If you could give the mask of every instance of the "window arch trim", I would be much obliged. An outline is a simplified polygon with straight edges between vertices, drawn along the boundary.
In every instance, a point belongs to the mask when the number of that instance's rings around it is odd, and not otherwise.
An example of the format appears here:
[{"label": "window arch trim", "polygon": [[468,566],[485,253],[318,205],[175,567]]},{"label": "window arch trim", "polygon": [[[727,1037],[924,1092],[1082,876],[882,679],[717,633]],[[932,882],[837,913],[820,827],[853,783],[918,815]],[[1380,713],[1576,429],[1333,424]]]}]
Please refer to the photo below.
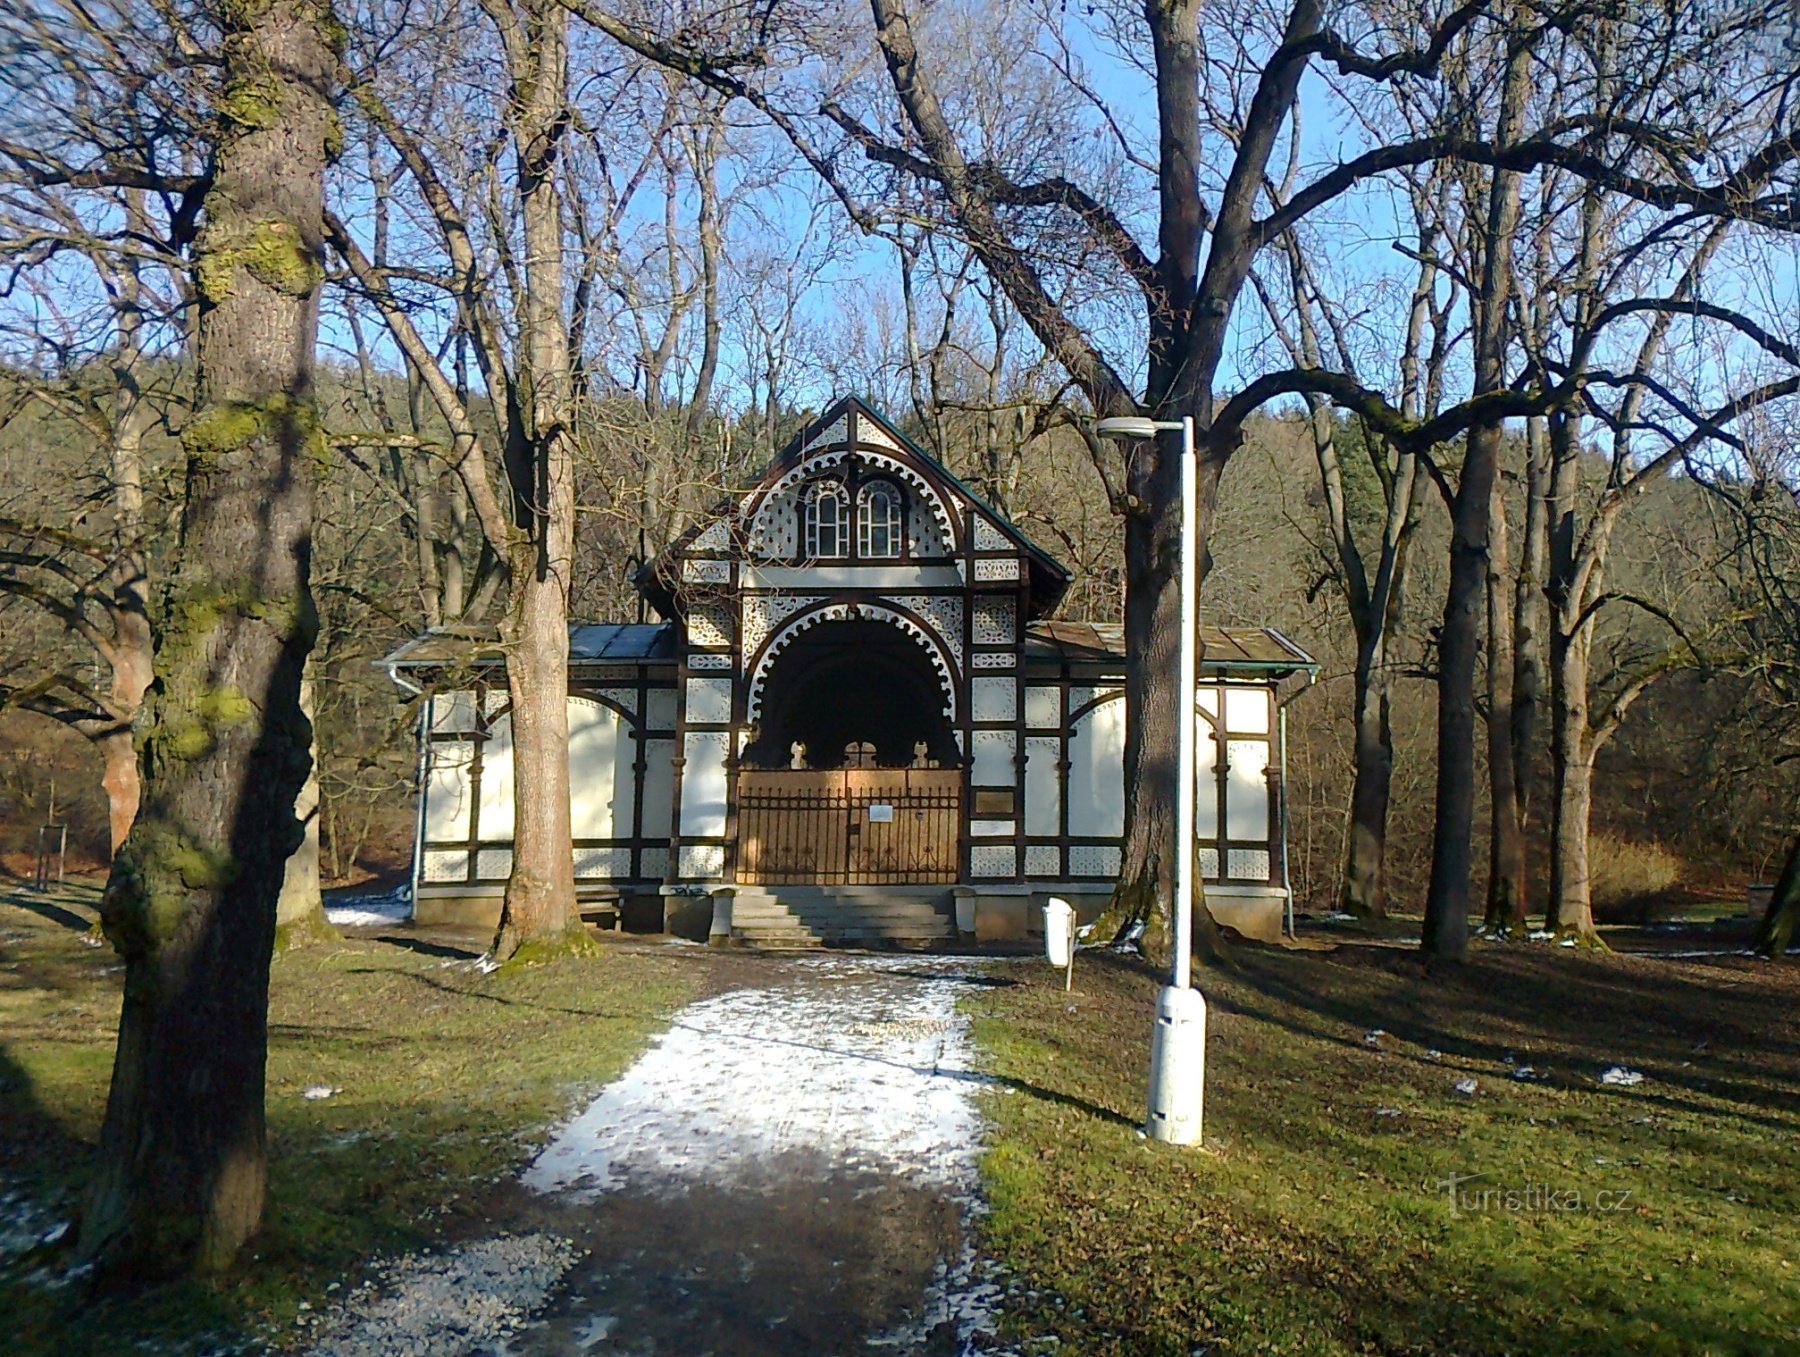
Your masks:
[{"label": "window arch trim", "polygon": [[802,495],[801,508],[802,526],[801,545],[804,558],[810,560],[845,559],[849,554],[850,519],[848,495],[840,481],[828,478],[821,478],[808,484]]},{"label": "window arch trim", "polygon": [[898,560],[905,554],[906,498],[899,487],[885,478],[875,478],[864,483],[858,492],[856,521],[858,557],[871,560]]}]

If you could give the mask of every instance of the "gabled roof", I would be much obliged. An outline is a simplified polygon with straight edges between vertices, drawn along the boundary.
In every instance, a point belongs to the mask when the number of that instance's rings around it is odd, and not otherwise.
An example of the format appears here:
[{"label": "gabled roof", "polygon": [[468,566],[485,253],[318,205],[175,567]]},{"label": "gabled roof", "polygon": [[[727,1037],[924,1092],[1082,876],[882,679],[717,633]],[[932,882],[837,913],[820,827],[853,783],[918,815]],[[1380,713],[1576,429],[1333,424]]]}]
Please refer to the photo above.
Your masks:
[{"label": "gabled roof", "polygon": [[[676,658],[674,628],[670,623],[628,624],[600,623],[571,623],[569,657],[571,664],[606,663],[674,662]],[[434,630],[406,642],[378,663],[384,666],[420,669],[483,667],[500,664],[504,655],[496,626]]]},{"label": "gabled roof", "polygon": [[[1267,677],[1279,677],[1298,671],[1317,671],[1317,661],[1281,633],[1271,628],[1228,628],[1202,624],[1201,630],[1204,652],[1200,665],[1201,672],[1258,674]],[[1025,654],[1027,660],[1058,660],[1123,667],[1128,661],[1122,624],[1055,621],[1033,623],[1028,627]]]},{"label": "gabled roof", "polygon": [[990,521],[1028,556],[1032,579],[1033,611],[1039,615],[1054,609],[1073,577],[1058,560],[1024,534],[1014,523],[877,411],[857,397],[843,397],[792,437],[776,457],[715,505],[634,574],[634,584],[659,611],[670,613],[679,590],[677,565],[700,534],[721,518],[735,517],[740,503],[778,480],[807,458],[809,445],[840,420],[852,415],[877,427],[913,461]]}]

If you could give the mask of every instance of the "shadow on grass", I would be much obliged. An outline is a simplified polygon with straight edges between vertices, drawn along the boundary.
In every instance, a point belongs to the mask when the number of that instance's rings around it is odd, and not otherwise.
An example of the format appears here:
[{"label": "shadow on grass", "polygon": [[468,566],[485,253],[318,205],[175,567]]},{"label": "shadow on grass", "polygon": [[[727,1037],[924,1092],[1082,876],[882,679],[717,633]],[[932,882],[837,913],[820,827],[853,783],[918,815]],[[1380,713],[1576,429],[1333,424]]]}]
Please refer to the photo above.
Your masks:
[{"label": "shadow on grass", "polygon": [[73,932],[85,934],[91,926],[88,919],[50,900],[22,889],[7,894],[3,903],[21,908]]},{"label": "shadow on grass", "polygon": [[451,960],[470,961],[478,960],[484,953],[453,945],[392,934],[382,934],[374,937],[374,941],[420,955]]},{"label": "shadow on grass", "polygon": [[[1392,948],[1346,946],[1325,954],[1242,949],[1230,971],[1200,980],[1214,1006],[1304,1038],[1348,1049],[1364,1049],[1364,1033],[1380,1027],[1410,1048],[1388,1053],[1435,1069],[1475,1061],[1490,1067],[1517,1058],[1546,1069],[1546,1084],[1574,1091],[1602,1093],[1597,1076],[1616,1063],[1645,1073],[1648,1082],[1629,1095],[1635,1103],[1700,1115],[1730,1114],[1771,1130],[1792,1134],[1800,1117],[1800,1044],[1772,1032],[1775,997],[1768,985],[1745,982],[1776,973],[1678,965],[1616,953],[1599,955],[1519,944],[1479,949],[1463,967],[1434,967],[1416,953]],[[1444,1063],[1427,1060],[1428,1048],[1440,1052]]]}]

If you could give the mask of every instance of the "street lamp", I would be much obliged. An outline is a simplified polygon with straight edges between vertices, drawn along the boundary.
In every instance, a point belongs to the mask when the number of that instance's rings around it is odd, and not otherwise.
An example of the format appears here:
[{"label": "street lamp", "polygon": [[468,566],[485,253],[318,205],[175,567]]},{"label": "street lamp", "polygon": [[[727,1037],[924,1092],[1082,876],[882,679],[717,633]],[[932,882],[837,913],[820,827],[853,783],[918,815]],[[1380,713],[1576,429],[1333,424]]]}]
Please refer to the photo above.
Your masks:
[{"label": "street lamp", "polygon": [[1105,418],[1095,425],[1099,435],[1133,440],[1153,439],[1160,431],[1180,429],[1184,437],[1180,473],[1181,524],[1177,718],[1177,790],[1173,976],[1159,996],[1151,1056],[1151,1073],[1146,1132],[1152,1139],[1185,1146],[1201,1141],[1204,1095],[1206,1010],[1203,996],[1191,986],[1191,958],[1195,804],[1195,728],[1197,701],[1197,546],[1195,430],[1191,414],[1178,421],[1160,421],[1140,416]]}]

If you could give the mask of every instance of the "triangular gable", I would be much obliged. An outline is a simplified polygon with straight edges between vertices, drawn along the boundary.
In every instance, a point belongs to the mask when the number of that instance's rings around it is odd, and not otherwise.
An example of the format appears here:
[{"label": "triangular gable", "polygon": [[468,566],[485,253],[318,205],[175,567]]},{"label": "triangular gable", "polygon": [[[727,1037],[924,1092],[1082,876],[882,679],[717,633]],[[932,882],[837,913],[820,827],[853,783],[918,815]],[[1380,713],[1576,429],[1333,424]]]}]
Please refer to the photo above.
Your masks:
[{"label": "triangular gable", "polygon": [[[953,533],[958,525],[976,553],[1016,551],[1028,557],[1036,598],[1033,613],[1042,616],[1059,600],[1072,577],[1060,563],[946,467],[859,398],[842,397],[789,441],[782,451],[732,495],[720,501],[637,573],[636,583],[657,608],[668,612],[685,583],[722,583],[702,561],[774,553],[776,544],[751,541],[760,507],[786,485],[819,469],[811,465],[835,456],[874,459],[899,478],[911,482],[927,502],[955,504],[953,521],[940,514],[940,530]],[[944,555],[959,555],[955,542],[946,542]]]}]

